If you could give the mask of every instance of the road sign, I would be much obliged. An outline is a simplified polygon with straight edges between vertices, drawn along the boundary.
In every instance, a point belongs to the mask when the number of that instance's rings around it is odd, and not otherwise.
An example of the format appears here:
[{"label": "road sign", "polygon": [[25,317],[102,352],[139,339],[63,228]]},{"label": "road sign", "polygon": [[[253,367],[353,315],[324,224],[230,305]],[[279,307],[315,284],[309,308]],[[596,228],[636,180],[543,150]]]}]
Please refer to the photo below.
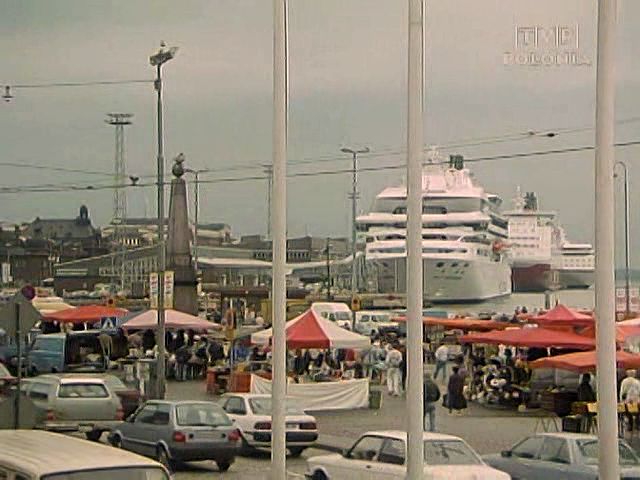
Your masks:
[{"label": "road sign", "polygon": [[174,271],[165,271],[164,276],[164,308],[170,309],[173,308],[174,298]]},{"label": "road sign", "polygon": [[103,317],[100,322],[102,331],[103,330],[112,330],[116,328],[117,326],[117,318],[115,317]]},{"label": "road sign", "polygon": [[149,293],[150,299],[150,309],[158,309],[158,294],[159,288],[158,273],[150,273]]}]

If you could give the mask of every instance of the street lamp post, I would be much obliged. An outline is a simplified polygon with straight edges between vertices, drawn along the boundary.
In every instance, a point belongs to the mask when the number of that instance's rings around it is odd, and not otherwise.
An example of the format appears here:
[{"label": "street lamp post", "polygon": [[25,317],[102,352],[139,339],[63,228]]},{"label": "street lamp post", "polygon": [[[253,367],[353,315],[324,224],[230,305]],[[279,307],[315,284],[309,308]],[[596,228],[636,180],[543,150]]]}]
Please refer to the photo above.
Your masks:
[{"label": "street lamp post", "polygon": [[194,238],[193,242],[194,250],[194,266],[197,277],[198,274],[198,233],[199,211],[199,174],[208,171],[205,169],[185,169],[185,172],[194,174]]},{"label": "street lamp post", "polygon": [[164,233],[165,216],[164,211],[164,150],[162,96],[162,87],[161,68],[163,64],[174,58],[178,47],[165,48],[164,41],[159,51],[150,57],[150,64],[156,67],[157,75],[154,84],[157,96],[157,222],[159,255],[158,270],[158,291],[157,300],[158,326],[156,334],[156,342],[158,347],[157,374],[158,379],[156,397],[162,399],[165,395],[166,384],[165,363],[165,320],[164,297],[164,275],[166,267],[166,253]]},{"label": "street lamp post", "polygon": [[629,186],[628,181],[628,169],[626,163],[623,161],[617,161],[614,165],[623,167],[624,177],[624,206],[625,210],[624,221],[625,247],[625,313],[626,318],[630,318],[630,240],[629,223],[630,209],[628,193]]},{"label": "street lamp post", "polygon": [[[352,215],[351,250],[352,254],[351,271],[351,291],[352,303],[357,293],[357,281],[356,258],[357,248],[356,244],[357,236],[356,226],[357,204],[358,193],[357,190],[357,158],[358,154],[364,154],[369,153],[370,149],[366,147],[357,150],[345,147],[341,149],[341,152],[352,155],[352,190],[351,195],[352,205]],[[355,328],[355,312],[353,312],[352,327]]]}]

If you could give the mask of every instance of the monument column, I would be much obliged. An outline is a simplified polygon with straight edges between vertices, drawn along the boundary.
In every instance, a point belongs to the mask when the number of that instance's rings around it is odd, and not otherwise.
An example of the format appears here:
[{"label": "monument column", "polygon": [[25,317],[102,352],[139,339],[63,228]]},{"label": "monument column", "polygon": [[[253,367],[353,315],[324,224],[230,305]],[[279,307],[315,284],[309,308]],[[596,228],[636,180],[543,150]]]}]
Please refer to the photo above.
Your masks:
[{"label": "monument column", "polygon": [[197,286],[197,280],[190,249],[191,235],[191,230],[189,226],[186,188],[186,184],[183,178],[184,172],[184,155],[180,154],[175,160],[172,170],[174,177],[171,182],[168,224],[167,259],[167,270],[173,271],[175,280],[174,287],[174,309],[194,315],[198,315]]}]

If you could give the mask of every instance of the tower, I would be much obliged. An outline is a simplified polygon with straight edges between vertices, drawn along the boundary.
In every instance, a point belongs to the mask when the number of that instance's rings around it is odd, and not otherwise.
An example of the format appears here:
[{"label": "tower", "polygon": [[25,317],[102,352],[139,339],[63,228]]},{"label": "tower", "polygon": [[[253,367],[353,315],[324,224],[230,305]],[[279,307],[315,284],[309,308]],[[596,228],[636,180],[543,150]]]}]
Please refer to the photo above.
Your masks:
[{"label": "tower", "polygon": [[113,227],[112,256],[112,279],[118,278],[117,271],[119,274],[119,280],[120,288],[124,289],[127,283],[127,278],[125,270],[126,250],[125,236],[124,232],[127,206],[125,186],[126,178],[126,168],[124,150],[124,126],[131,125],[133,114],[123,113],[109,113],[105,122],[115,127],[115,152],[114,175],[114,190],[112,223]]}]

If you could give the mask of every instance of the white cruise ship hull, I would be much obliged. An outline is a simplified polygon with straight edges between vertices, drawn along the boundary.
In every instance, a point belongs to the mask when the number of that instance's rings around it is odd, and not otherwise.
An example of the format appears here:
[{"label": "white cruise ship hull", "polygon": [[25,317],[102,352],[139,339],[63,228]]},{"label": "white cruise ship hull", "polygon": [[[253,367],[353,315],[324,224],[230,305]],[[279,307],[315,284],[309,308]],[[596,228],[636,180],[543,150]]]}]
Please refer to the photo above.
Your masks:
[{"label": "white cruise ship hull", "polygon": [[594,284],[595,278],[595,271],[591,269],[562,269],[558,271],[559,273],[559,283],[561,288],[566,289],[588,289]]},{"label": "white cruise ship hull", "polygon": [[[511,294],[511,269],[507,262],[494,262],[476,258],[471,259],[435,258],[423,257],[424,300],[433,303],[467,303],[480,302]],[[393,293],[402,294],[406,293],[406,257],[395,257],[381,255],[367,260],[373,264],[377,276],[379,293],[389,294]]]}]

